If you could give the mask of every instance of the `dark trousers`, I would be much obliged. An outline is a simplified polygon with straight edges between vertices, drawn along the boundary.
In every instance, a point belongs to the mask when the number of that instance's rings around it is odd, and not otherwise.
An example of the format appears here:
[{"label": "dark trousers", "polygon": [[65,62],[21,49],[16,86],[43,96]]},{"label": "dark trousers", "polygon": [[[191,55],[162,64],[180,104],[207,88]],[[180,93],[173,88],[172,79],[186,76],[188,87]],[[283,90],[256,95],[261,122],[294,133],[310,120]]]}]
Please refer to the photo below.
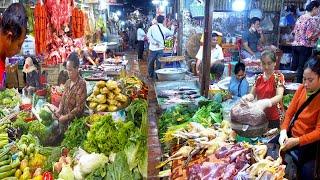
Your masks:
[{"label": "dark trousers", "polygon": [[163,50],[153,51],[150,50],[149,52],[148,61],[148,73],[150,78],[156,78],[156,77],[154,66],[155,62],[156,64],[156,70],[159,69],[160,69],[161,65],[160,60],[159,62],[159,58],[163,56]]},{"label": "dark trousers", "polygon": [[143,59],[144,45],[144,41],[138,41],[138,49],[137,47],[138,51],[138,59],[141,60]]},{"label": "dark trousers", "polygon": [[293,57],[292,61],[291,70],[296,71],[297,71],[297,76],[296,74],[297,81],[298,83],[302,83],[303,75],[303,69],[305,64],[311,55],[312,53],[312,49],[311,47],[297,46],[293,46]]}]

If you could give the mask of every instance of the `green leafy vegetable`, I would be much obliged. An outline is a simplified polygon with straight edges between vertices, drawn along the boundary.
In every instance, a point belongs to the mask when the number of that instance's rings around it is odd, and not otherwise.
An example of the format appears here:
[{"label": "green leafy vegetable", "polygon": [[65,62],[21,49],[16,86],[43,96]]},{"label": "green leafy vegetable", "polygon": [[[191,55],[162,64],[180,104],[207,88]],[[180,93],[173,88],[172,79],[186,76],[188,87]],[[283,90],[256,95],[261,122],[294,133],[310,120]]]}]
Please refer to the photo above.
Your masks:
[{"label": "green leafy vegetable", "polygon": [[[207,127],[212,126],[213,123],[218,123],[222,121],[221,111],[222,107],[221,103],[220,103],[213,101],[204,101],[200,103],[199,102],[200,109],[196,112],[192,118],[192,121],[197,122]],[[216,114],[212,114],[214,113],[218,113],[221,115]]]},{"label": "green leafy vegetable", "polygon": [[46,126],[49,126],[52,122],[53,121],[52,117],[52,113],[49,112],[44,109],[41,109],[39,115],[39,116],[41,119],[42,121],[40,122]]},{"label": "green leafy vegetable", "polygon": [[283,104],[285,108],[288,108],[291,101],[294,95],[292,94],[288,94],[284,96],[283,99]]},{"label": "green leafy vegetable", "polygon": [[147,100],[140,99],[139,99],[132,101],[132,103],[127,107],[126,112],[127,110],[127,115],[126,120],[129,121],[133,121],[136,127],[140,127],[141,125],[142,120],[144,117],[142,116],[147,116],[147,111],[148,105],[146,101]]},{"label": "green leafy vegetable", "polygon": [[112,152],[116,153],[124,149],[130,137],[136,133],[137,129],[132,121],[126,122],[126,123],[119,121],[115,123],[110,115],[107,115],[102,117],[99,121],[95,123],[87,134],[87,138],[84,142],[84,149],[88,152],[105,153],[103,154],[108,155]]},{"label": "green leafy vegetable", "polygon": [[29,124],[29,133],[33,135],[38,137],[41,141],[42,140],[46,137],[47,137],[47,127],[39,121],[37,120],[27,123]]},{"label": "green leafy vegetable", "polygon": [[192,108],[186,105],[179,105],[167,110],[167,111],[163,113],[159,120],[159,136],[161,140],[163,138],[165,133],[168,129],[168,127],[169,127],[185,123],[190,121],[197,108]]},{"label": "green leafy vegetable", "polygon": [[22,134],[26,134],[28,133],[29,125],[24,119],[28,116],[28,113],[21,111],[23,112],[20,112],[17,116],[16,120],[13,123],[13,127],[17,128],[21,128],[20,129],[22,132]]},{"label": "green leafy vegetable", "polygon": [[64,139],[61,144],[61,145],[70,149],[77,147],[83,144],[83,143],[86,138],[88,130],[89,130],[87,126],[86,125],[86,119],[84,116],[83,118],[75,119],[73,121],[69,126],[68,130],[66,131],[64,135]]},{"label": "green leafy vegetable", "polygon": [[119,180],[132,180],[133,178],[132,173],[129,169],[129,165],[128,167],[126,156],[124,152],[123,151],[118,153],[117,152],[114,163],[108,165],[107,168],[107,174],[106,179]]}]

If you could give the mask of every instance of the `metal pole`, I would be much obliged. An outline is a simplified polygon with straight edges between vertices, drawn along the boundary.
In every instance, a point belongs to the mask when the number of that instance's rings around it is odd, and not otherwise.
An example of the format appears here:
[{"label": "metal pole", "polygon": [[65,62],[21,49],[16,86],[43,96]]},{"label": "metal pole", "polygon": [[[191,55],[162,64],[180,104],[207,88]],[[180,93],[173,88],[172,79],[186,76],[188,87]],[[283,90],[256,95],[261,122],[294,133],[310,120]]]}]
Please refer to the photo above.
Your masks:
[{"label": "metal pole", "polygon": [[177,46],[177,55],[180,56],[183,54],[182,51],[183,32],[183,19],[182,14],[183,0],[177,0],[177,12],[176,10],[177,16],[178,27],[177,38],[178,38],[177,41],[178,45]]},{"label": "metal pole", "polygon": [[203,53],[202,62],[202,72],[199,78],[200,78],[201,86],[201,95],[207,97],[208,97],[208,93],[210,82],[210,72],[211,52],[211,43],[212,35],[211,37],[212,31],[212,18],[213,14],[214,0],[206,0],[205,3],[205,18],[204,37]]}]

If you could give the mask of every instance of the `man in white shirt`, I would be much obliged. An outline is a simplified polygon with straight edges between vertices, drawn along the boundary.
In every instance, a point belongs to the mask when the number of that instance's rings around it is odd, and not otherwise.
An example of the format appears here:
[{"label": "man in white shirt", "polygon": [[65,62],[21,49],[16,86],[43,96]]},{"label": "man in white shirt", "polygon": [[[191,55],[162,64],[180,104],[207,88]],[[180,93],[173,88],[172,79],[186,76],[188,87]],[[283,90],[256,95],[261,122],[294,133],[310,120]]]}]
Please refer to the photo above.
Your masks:
[{"label": "man in white shirt", "polygon": [[171,30],[163,26],[164,16],[160,15],[157,18],[157,24],[154,24],[148,29],[147,36],[149,43],[149,51],[150,49],[148,60],[148,73],[150,78],[156,78],[154,67],[154,63],[156,62],[156,69],[159,69],[161,65],[158,58],[162,57],[164,48],[164,39],[168,36],[172,36],[174,33],[174,28]]},{"label": "man in white shirt", "polygon": [[[217,43],[218,37],[217,33],[212,33],[211,50],[211,62],[210,60],[211,73],[215,74],[222,75],[223,71],[224,66],[223,63],[224,57],[222,49]],[[196,66],[197,74],[199,74],[200,70],[200,65],[202,61],[203,53],[203,46],[200,46],[200,48],[196,56],[197,61]],[[217,72],[218,70],[219,72]],[[221,70],[222,72],[220,72]]]},{"label": "man in white shirt", "polygon": [[138,51],[138,59],[141,60],[143,59],[144,43],[145,37],[146,39],[146,34],[143,29],[143,24],[141,23],[139,23],[137,27],[138,27],[137,32],[137,41],[138,49],[137,47]]}]

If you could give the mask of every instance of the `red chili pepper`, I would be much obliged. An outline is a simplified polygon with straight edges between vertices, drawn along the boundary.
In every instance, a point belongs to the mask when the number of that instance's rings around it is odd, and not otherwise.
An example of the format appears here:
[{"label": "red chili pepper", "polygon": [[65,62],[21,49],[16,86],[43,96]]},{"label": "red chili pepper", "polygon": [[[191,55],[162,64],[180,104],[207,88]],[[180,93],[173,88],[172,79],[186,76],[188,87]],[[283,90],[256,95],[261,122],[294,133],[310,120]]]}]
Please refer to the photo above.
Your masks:
[{"label": "red chili pepper", "polygon": [[44,172],[42,179],[43,180],[54,180],[52,173],[47,171],[48,172]]}]

